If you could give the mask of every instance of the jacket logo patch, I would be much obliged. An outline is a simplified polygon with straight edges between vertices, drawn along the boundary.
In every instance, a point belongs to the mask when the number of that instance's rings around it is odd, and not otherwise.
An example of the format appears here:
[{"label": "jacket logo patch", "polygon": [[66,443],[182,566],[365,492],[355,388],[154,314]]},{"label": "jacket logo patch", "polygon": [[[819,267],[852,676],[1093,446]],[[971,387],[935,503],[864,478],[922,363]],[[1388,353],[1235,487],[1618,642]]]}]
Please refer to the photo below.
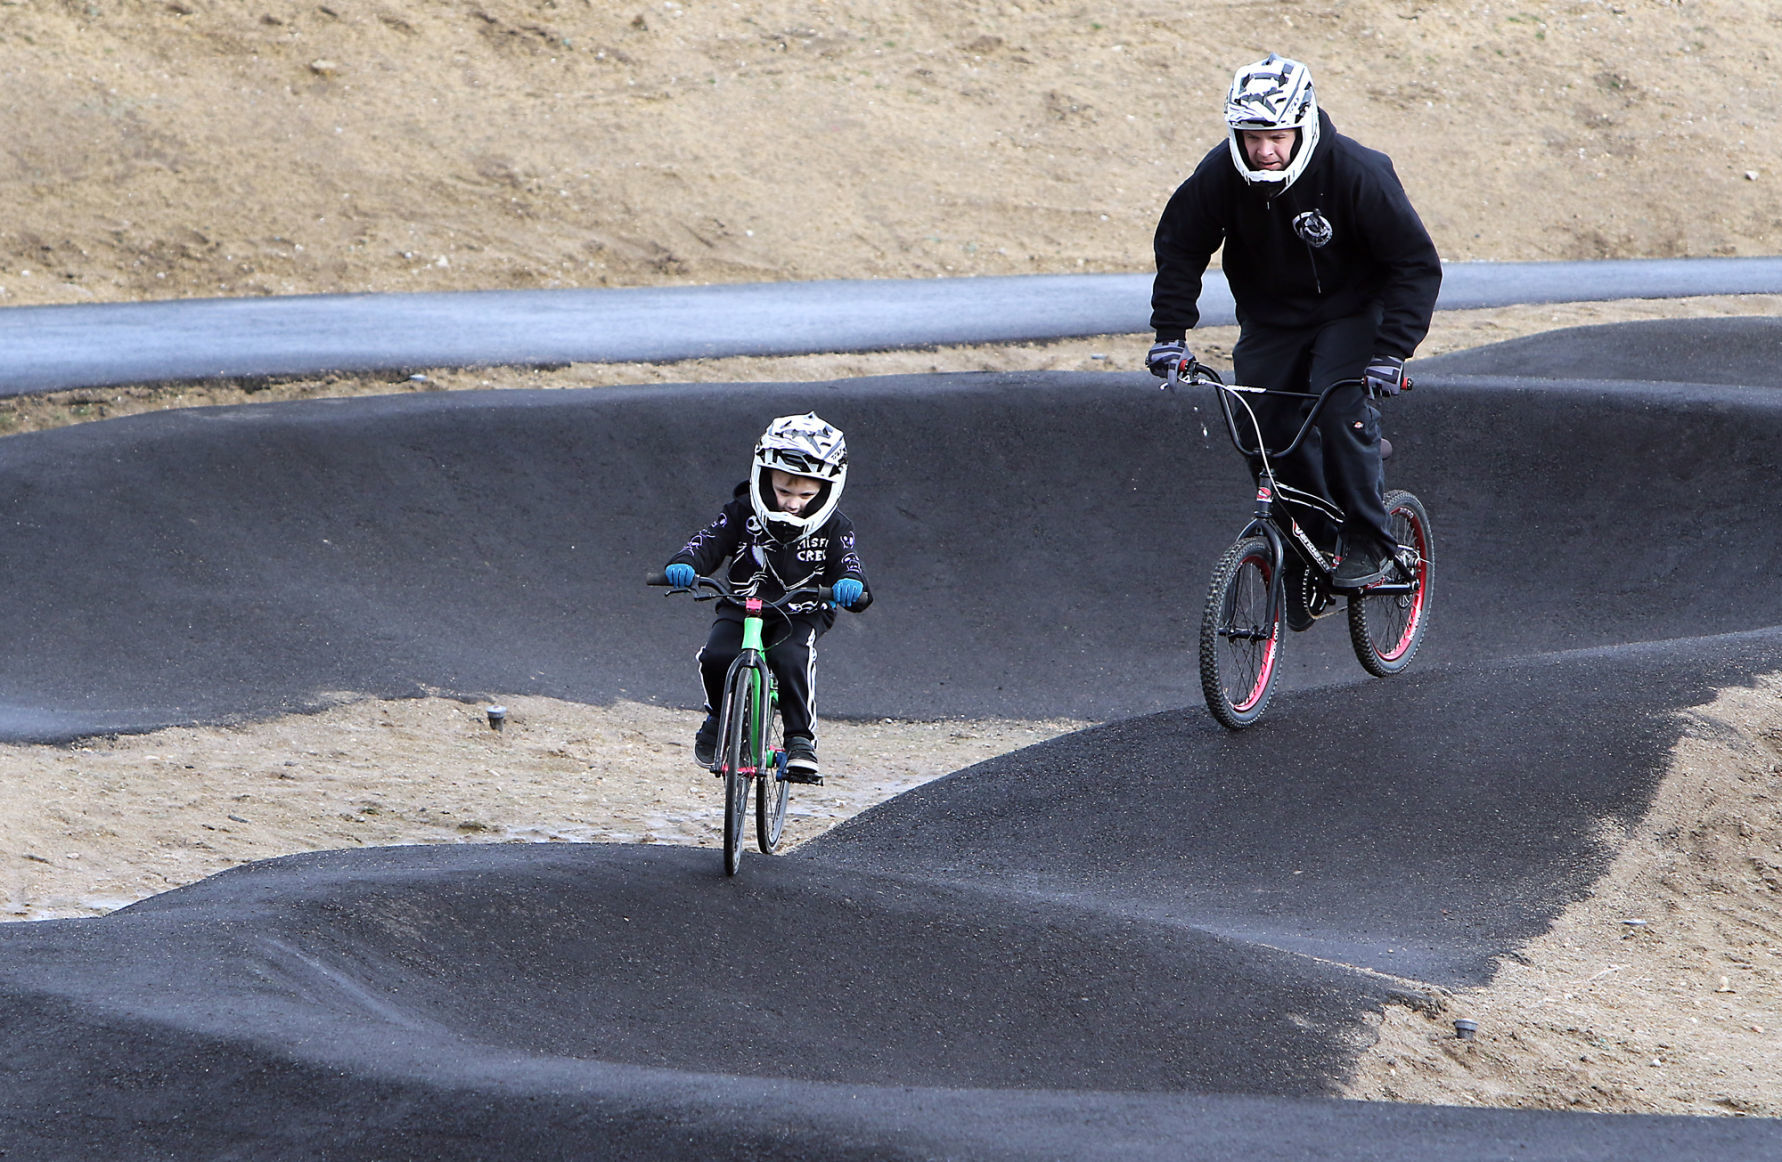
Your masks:
[{"label": "jacket logo patch", "polygon": [[1333,228],[1329,220],[1316,209],[1296,215],[1292,220],[1293,228],[1306,244],[1314,248],[1322,248],[1332,240]]}]

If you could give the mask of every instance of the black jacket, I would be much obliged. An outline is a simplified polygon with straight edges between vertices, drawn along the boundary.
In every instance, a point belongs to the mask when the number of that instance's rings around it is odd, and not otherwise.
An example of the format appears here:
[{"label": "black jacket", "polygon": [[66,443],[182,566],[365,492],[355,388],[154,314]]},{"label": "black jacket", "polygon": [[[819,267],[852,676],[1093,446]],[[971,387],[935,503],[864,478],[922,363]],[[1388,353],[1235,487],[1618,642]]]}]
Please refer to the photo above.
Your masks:
[{"label": "black jacket", "polygon": [[[1356,315],[1377,300],[1383,311],[1374,353],[1408,358],[1426,334],[1441,281],[1441,264],[1432,240],[1410,202],[1388,157],[1337,133],[1327,114],[1320,110],[1320,133],[1313,157],[1292,186],[1273,197],[1243,181],[1224,142],[1207,154],[1166,205],[1155,234],[1157,274],[1154,284],[1152,324],[1160,340],[1182,338],[1199,320],[1198,302],[1203,275],[1214,252],[1223,244],[1222,266],[1232,291],[1239,323],[1288,328],[1308,327]],[[1321,243],[1318,218],[1296,222],[1314,213],[1328,224],[1328,238]]]},{"label": "black jacket", "polygon": [[[832,585],[846,576],[859,580],[865,590],[851,609],[862,613],[872,602],[872,592],[856,549],[853,524],[838,508],[820,528],[804,538],[781,542],[762,530],[755,517],[745,481],[711,524],[698,532],[668,563],[688,563],[701,575],[715,575],[727,565],[727,578],[738,591],[774,601],[791,589],[810,584]],[[826,628],[834,624],[834,609],[810,600],[789,606],[788,613],[810,617]],[[719,604],[718,616],[739,621],[743,612],[728,603]]]}]

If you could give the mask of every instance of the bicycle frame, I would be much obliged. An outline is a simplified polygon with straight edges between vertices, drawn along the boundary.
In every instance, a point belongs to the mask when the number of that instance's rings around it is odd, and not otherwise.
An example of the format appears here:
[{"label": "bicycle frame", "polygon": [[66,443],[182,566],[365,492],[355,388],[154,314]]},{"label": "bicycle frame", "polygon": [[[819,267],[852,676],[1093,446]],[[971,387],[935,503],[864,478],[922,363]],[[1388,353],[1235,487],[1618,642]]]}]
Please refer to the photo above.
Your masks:
[{"label": "bicycle frame", "polygon": [[[764,640],[763,602],[757,598],[742,599],[745,616],[743,623],[742,645],[727,674],[725,689],[731,691],[738,688],[738,680],[744,670],[755,669],[760,679],[754,686],[758,698],[748,718],[753,728],[753,736],[745,740],[745,751],[750,763],[738,772],[751,778],[763,773],[766,757],[764,743],[767,727],[767,716],[777,709],[777,689],[771,669],[767,664]],[[720,707],[719,754],[726,753],[730,706]],[[784,779],[784,756],[777,756],[774,761],[775,777]]]},{"label": "bicycle frame", "polygon": [[[735,593],[724,578],[701,576],[688,588],[670,592],[692,592],[695,600],[720,599],[739,606],[744,613],[740,647],[725,676],[716,750],[722,757],[712,770],[725,776],[724,853],[726,874],[736,875],[740,867],[744,821],[751,789],[756,797],[756,825],[758,845],[764,854],[772,854],[780,843],[789,790],[785,751],[768,746],[778,709],[777,685],[767,659],[764,618],[768,610],[784,613],[790,604],[812,597],[825,604],[834,600],[831,587],[819,585],[797,587],[773,601]],[[645,581],[647,585],[669,586],[665,573],[652,573]],[[738,696],[751,700],[738,705]]]},{"label": "bicycle frame", "polygon": [[[1327,518],[1340,529],[1344,514],[1324,496],[1280,482],[1275,463],[1299,450],[1334,394],[1363,384],[1357,379],[1339,380],[1314,393],[1225,384],[1216,374],[1184,359],[1167,376],[1171,390],[1184,369],[1190,382],[1213,387],[1234,447],[1251,461],[1256,474],[1256,504],[1250,521],[1216,565],[1202,610],[1199,644],[1200,685],[1213,718],[1226,729],[1243,730],[1256,722],[1267,707],[1276,682],[1283,629],[1303,630],[1334,609],[1338,595],[1346,593],[1349,640],[1363,669],[1383,678],[1401,672],[1415,653],[1425,630],[1431,542],[1428,515],[1417,497],[1403,490],[1382,491],[1381,500],[1387,510],[1390,554],[1377,582],[1337,587],[1335,554],[1325,552],[1293,516],[1298,508]],[[1252,397],[1286,397],[1304,414],[1285,447],[1269,448]],[[1289,589],[1289,553],[1305,563]]]},{"label": "bicycle frame", "polygon": [[[1208,369],[1198,369],[1184,382],[1213,387],[1233,445],[1243,455],[1259,463],[1256,505],[1252,520],[1239,535],[1240,539],[1257,534],[1269,542],[1275,581],[1270,588],[1269,617],[1277,615],[1285,595],[1282,577],[1289,545],[1326,579],[1335,571],[1335,560],[1320,549],[1289,512],[1276,513],[1275,505],[1281,491],[1272,460],[1290,456],[1300,447],[1333,394],[1343,388],[1366,385],[1360,377],[1337,380],[1316,393],[1240,385],[1227,385]],[[1265,448],[1259,419],[1244,397],[1249,396],[1314,400],[1295,435],[1283,449]],[[1414,593],[1416,586],[1412,582],[1383,581],[1367,588],[1370,594]],[[1296,502],[1318,507],[1338,525],[1344,517],[1340,509],[1309,493]],[[1246,445],[1235,407],[1241,404],[1255,435],[1255,446]],[[1171,391],[1181,380],[1176,367],[1171,368],[1166,385]]]}]

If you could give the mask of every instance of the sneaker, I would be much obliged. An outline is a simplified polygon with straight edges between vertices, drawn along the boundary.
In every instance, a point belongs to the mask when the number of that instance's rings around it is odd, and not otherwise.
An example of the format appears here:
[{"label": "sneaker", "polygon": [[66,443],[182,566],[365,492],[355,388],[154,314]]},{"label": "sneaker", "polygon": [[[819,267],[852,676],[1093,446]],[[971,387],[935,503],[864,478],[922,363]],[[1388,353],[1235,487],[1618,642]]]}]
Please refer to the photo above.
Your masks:
[{"label": "sneaker", "polygon": [[1283,578],[1286,624],[1290,630],[1298,632],[1308,629],[1315,622],[1307,604],[1307,570],[1305,562],[1295,552],[1289,552],[1283,568]]},{"label": "sneaker", "polygon": [[814,740],[800,736],[792,736],[786,740],[787,761],[786,766],[786,780],[793,783],[823,785],[823,780],[819,768]]},{"label": "sneaker", "polygon": [[1393,563],[1390,557],[1383,559],[1381,554],[1376,550],[1361,548],[1347,552],[1339,562],[1332,579],[1332,587],[1339,590],[1358,590],[1384,580]]},{"label": "sneaker", "polygon": [[709,769],[716,764],[716,749],[719,731],[719,724],[715,716],[708,714],[696,732],[693,751],[696,764]]}]

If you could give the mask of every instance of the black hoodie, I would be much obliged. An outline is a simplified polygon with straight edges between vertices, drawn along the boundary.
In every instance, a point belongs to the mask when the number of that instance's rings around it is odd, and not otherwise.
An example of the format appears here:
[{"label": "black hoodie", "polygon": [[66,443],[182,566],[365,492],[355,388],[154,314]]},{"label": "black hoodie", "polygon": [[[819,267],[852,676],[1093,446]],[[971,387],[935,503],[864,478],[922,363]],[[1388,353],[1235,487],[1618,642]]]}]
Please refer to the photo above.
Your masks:
[{"label": "black hoodie", "polygon": [[[856,547],[853,523],[838,509],[810,536],[780,541],[760,527],[744,481],[713,522],[694,535],[668,563],[689,563],[701,575],[713,575],[728,565],[728,579],[738,591],[774,601],[790,590],[809,584],[831,585],[846,576],[862,582],[863,596],[850,609],[862,613],[873,599]],[[811,617],[826,629],[834,623],[834,610],[813,600],[789,606],[788,613]],[[721,602],[716,616],[730,620],[742,620],[743,612],[727,602]]]},{"label": "black hoodie", "polygon": [[[1182,338],[1198,321],[1202,277],[1214,252],[1224,244],[1222,263],[1241,324],[1286,328],[1309,327],[1356,315],[1377,300],[1383,311],[1374,353],[1409,358],[1427,332],[1441,280],[1441,265],[1434,244],[1411,204],[1388,157],[1337,133],[1327,114],[1319,110],[1320,132],[1312,159],[1287,190],[1251,185],[1238,173],[1226,143],[1209,152],[1167,203],[1156,231],[1152,324],[1159,340]],[[1319,218],[1329,225],[1327,238],[1319,245]]]}]

